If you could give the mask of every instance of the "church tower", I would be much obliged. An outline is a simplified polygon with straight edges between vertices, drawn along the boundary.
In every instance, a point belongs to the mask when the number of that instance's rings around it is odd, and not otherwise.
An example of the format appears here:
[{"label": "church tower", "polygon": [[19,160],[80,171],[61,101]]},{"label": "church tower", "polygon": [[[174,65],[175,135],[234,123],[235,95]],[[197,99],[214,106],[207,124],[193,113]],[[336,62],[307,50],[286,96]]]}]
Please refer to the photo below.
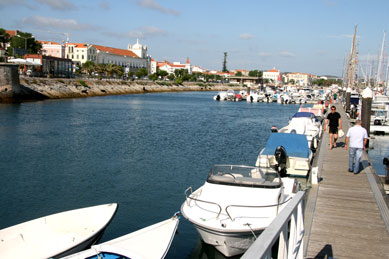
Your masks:
[{"label": "church tower", "polygon": [[128,50],[129,50],[135,53],[138,57],[143,58],[147,58],[147,46],[142,46],[144,45],[140,44],[138,38],[137,41],[135,45],[128,44]]}]

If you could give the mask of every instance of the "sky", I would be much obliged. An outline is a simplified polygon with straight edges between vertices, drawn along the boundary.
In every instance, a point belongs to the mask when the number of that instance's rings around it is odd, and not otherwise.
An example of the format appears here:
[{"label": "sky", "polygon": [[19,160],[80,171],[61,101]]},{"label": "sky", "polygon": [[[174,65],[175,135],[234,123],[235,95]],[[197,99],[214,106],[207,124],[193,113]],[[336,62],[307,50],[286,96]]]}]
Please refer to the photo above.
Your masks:
[{"label": "sky", "polygon": [[36,39],[60,42],[66,39],[65,33],[69,33],[70,42],[94,44],[124,49],[138,39],[140,43],[148,47],[148,54],[157,61],[185,62],[188,57],[192,65],[196,65],[205,69],[222,70],[224,54],[227,51],[227,69],[268,70],[274,67],[282,72],[297,72],[324,75],[342,76],[345,56],[350,53],[355,26],[357,26],[358,51],[361,67],[367,56],[378,56],[385,30],[389,27],[389,0],[383,0],[244,0],[238,1],[220,0],[52,0],[0,0],[0,27],[9,30],[18,30],[32,33]]}]

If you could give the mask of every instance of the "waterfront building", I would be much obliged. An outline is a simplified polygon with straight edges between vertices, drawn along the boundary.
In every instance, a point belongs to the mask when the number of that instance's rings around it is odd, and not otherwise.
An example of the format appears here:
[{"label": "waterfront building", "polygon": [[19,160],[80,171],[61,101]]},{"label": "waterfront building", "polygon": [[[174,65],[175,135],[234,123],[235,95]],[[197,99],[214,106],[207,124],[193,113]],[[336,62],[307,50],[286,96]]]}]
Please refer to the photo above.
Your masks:
[{"label": "waterfront building", "polygon": [[60,57],[49,56],[38,54],[25,54],[24,59],[28,61],[39,65],[37,66],[35,65],[30,68],[32,70],[33,75],[39,76],[50,77],[65,77],[69,78],[73,76],[73,64],[71,59],[59,58]]},{"label": "waterfront building", "polygon": [[187,70],[189,74],[192,74],[192,67],[190,63],[189,59],[188,57],[185,64],[181,64],[180,62],[174,62],[172,63],[167,61],[157,62],[157,69],[166,71],[167,72],[170,74],[175,74],[173,73],[177,70],[183,69]]},{"label": "waterfront building", "polygon": [[263,72],[263,78],[269,80],[277,85],[281,80],[281,76],[280,71],[273,67],[273,69],[266,71]]},{"label": "waterfront building", "polygon": [[153,74],[157,72],[157,63],[159,63],[155,60],[151,58],[150,61],[150,73]]},{"label": "waterfront building", "polygon": [[96,55],[97,53],[96,49],[93,45],[84,43],[66,43],[65,48],[65,58],[71,59],[75,65],[81,66],[81,65],[87,61],[91,61],[98,64]]},{"label": "waterfront building", "polygon": [[293,73],[290,73],[286,74],[285,79],[287,83],[293,82],[294,80],[294,84],[297,86],[301,86],[305,87],[311,85],[311,81],[312,79],[310,74],[304,73],[297,72]]},{"label": "waterfront building", "polygon": [[150,62],[150,57],[141,58],[134,53],[130,50],[108,47],[97,45],[93,45],[96,50],[96,63],[101,64],[113,64],[121,66],[129,72],[135,72],[141,68],[146,68],[149,73],[150,70],[149,64]]},{"label": "waterfront building", "polygon": [[46,41],[37,41],[42,44],[41,54],[49,56],[57,57],[61,58],[65,58],[65,45],[56,42]]}]

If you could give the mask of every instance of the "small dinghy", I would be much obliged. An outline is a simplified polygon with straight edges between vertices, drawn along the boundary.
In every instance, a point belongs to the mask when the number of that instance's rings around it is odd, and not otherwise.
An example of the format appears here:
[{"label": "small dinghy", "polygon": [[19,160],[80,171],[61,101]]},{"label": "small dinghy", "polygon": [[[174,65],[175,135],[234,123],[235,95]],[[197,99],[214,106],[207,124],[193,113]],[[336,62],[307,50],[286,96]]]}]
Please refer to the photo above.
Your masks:
[{"label": "small dinghy", "polygon": [[136,259],[140,258],[145,259],[157,259],[165,257],[170,247],[177,229],[179,221],[179,213],[177,213],[171,218],[160,222],[123,236],[94,246],[87,250],[66,257],[63,259],[97,259],[101,258],[110,259]]},{"label": "small dinghy", "polygon": [[117,203],[108,204],[78,209],[59,213],[39,218],[0,230],[0,258],[14,259],[27,258],[31,259],[36,258],[58,258],[81,251],[89,247],[96,242],[102,235],[105,229],[115,214],[117,207]]}]

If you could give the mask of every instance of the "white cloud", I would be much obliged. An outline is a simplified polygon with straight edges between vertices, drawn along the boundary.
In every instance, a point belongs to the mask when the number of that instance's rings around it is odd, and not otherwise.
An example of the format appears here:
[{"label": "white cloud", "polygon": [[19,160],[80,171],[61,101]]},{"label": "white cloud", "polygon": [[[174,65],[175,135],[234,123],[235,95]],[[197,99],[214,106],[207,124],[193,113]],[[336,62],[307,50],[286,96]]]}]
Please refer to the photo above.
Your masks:
[{"label": "white cloud", "polygon": [[76,9],[75,5],[67,0],[36,0],[37,2],[48,6],[52,9],[54,10],[65,11],[74,10]]},{"label": "white cloud", "polygon": [[290,52],[286,51],[282,51],[278,53],[279,56],[288,58],[295,57],[296,57],[296,55]]},{"label": "white cloud", "polygon": [[176,15],[176,16],[180,14],[180,12],[176,10],[172,9],[169,9],[165,8],[158,3],[153,0],[138,0],[137,3],[140,6],[144,8],[150,9],[161,12],[167,14]]},{"label": "white cloud", "polygon": [[28,25],[41,29],[53,28],[54,29],[75,30],[81,31],[85,30],[89,30],[96,29],[96,27],[88,24],[83,24],[73,19],[61,19],[49,17],[36,16],[33,16],[29,17],[21,18],[20,23],[24,25]]},{"label": "white cloud", "polygon": [[126,33],[107,32],[103,34],[118,38],[124,38],[122,37],[129,38],[135,38],[142,39],[159,36],[163,36],[167,35],[167,32],[162,29],[159,28],[154,26],[144,26]]},{"label": "white cloud", "polygon": [[265,57],[263,58],[268,57],[272,56],[272,53],[266,52],[261,52],[258,54],[260,57]]},{"label": "white cloud", "polygon": [[252,39],[253,37],[253,35],[246,33],[244,33],[240,35],[239,38],[244,39]]},{"label": "white cloud", "polygon": [[37,8],[33,5],[29,3],[25,0],[0,0],[0,7],[6,8],[4,7],[15,5],[19,6],[23,6],[27,7],[31,9],[35,9]]}]

